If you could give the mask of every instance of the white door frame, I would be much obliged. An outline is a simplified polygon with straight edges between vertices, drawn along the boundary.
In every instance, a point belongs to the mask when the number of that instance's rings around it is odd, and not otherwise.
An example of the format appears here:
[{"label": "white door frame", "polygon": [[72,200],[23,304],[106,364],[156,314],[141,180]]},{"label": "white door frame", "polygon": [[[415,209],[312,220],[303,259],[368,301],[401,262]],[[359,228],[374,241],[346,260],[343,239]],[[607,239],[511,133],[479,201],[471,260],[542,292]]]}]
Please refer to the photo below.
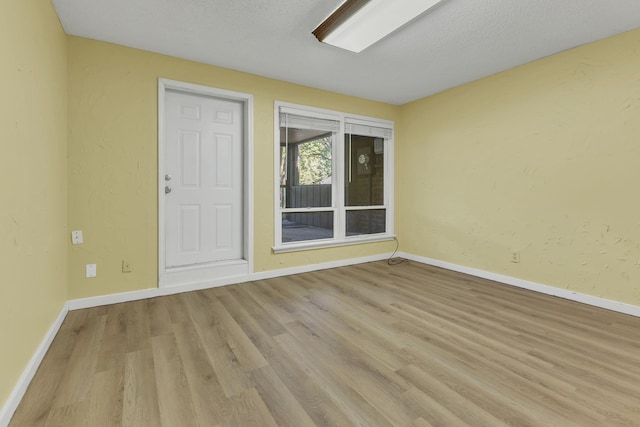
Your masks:
[{"label": "white door frame", "polygon": [[[158,255],[159,277],[158,283],[160,288],[181,285],[203,284],[209,282],[213,284],[222,284],[233,276],[237,280],[238,276],[248,276],[253,273],[253,95],[167,79],[159,78],[158,83]],[[242,102],[244,115],[243,128],[243,216],[243,248],[244,258],[241,262],[233,261],[217,264],[214,268],[194,266],[168,269],[165,263],[166,259],[165,242],[165,174],[165,94],[167,90],[175,90],[183,93],[210,96],[221,99],[237,101]]]}]

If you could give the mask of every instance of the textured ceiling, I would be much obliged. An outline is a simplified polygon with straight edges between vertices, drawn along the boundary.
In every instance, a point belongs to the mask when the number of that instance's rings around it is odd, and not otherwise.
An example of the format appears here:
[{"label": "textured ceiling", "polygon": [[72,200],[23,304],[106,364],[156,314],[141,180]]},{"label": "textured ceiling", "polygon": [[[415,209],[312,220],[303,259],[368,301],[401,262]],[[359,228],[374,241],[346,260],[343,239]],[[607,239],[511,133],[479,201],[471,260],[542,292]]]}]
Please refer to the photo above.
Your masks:
[{"label": "textured ceiling", "polygon": [[66,33],[192,60],[337,92],[395,104],[402,104],[567,49],[640,27],[640,0],[447,0],[383,40],[357,54],[319,43],[310,32],[340,4],[339,0],[52,0]]}]

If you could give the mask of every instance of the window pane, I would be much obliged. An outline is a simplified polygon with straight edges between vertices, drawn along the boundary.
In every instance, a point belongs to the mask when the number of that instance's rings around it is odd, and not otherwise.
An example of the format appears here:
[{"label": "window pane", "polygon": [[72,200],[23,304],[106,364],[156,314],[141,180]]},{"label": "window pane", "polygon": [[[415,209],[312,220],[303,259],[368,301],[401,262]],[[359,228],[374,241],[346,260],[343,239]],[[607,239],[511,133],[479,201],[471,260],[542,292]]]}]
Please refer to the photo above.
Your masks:
[{"label": "window pane", "polygon": [[350,134],[345,134],[345,206],[376,206],[384,205],[384,140],[380,138]]},{"label": "window pane", "polygon": [[347,211],[346,216],[346,228],[347,236],[383,233],[386,231],[386,210],[382,209],[376,210],[369,210]]},{"label": "window pane", "polygon": [[332,152],[334,133],[322,130],[304,129],[281,127],[280,174],[280,191],[281,207],[286,208],[332,207]]},{"label": "window pane", "polygon": [[290,213],[282,215],[282,242],[284,243],[333,238],[333,212],[311,212],[309,213]]}]

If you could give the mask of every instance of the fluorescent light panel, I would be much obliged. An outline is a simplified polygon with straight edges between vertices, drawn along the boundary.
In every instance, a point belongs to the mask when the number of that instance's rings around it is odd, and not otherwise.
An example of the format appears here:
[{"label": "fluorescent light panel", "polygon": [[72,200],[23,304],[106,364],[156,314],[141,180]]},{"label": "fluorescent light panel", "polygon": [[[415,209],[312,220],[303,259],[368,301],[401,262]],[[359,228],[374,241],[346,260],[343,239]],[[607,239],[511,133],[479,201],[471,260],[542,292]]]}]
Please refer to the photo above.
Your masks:
[{"label": "fluorescent light panel", "polygon": [[312,32],[322,42],[357,53],[363,50],[396,30],[442,1],[442,0],[348,0]]}]

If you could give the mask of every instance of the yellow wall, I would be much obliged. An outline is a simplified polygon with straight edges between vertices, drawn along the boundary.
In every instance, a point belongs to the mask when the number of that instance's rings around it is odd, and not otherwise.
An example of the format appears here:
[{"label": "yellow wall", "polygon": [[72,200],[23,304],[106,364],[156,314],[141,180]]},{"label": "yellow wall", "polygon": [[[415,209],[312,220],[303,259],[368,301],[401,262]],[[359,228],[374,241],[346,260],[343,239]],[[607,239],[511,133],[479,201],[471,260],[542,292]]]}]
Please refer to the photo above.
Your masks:
[{"label": "yellow wall", "polygon": [[[402,106],[397,149],[397,212],[401,248],[408,252],[640,306],[640,200],[637,189],[640,177],[640,29],[624,34],[562,53]],[[521,263],[510,262],[512,251],[520,251]]]},{"label": "yellow wall", "polygon": [[[254,94],[254,189],[255,239],[254,268],[256,272],[388,252],[395,246],[391,242],[273,255],[270,250],[273,244],[273,116],[275,100],[296,103],[392,120],[396,120],[399,107],[346,96],[229,70],[96,41],[70,36],[68,40],[69,122],[69,228],[84,230],[84,245],[69,246],[69,299],[157,287],[157,81],[159,77]],[[89,279],[84,278],[84,265],[88,263],[97,263],[97,278]],[[121,261],[125,258],[133,262],[133,273],[121,273]]]},{"label": "yellow wall", "polygon": [[61,309],[67,296],[66,285],[66,215],[67,211],[66,168],[66,39],[50,1],[7,0],[0,4],[0,141],[2,145],[0,160],[0,267],[2,274],[0,293],[0,406],[1,408],[25,367]]}]

